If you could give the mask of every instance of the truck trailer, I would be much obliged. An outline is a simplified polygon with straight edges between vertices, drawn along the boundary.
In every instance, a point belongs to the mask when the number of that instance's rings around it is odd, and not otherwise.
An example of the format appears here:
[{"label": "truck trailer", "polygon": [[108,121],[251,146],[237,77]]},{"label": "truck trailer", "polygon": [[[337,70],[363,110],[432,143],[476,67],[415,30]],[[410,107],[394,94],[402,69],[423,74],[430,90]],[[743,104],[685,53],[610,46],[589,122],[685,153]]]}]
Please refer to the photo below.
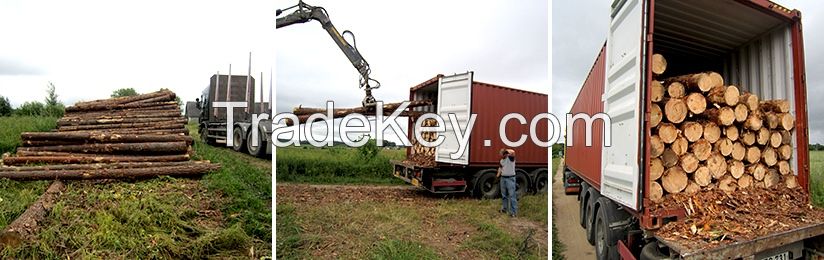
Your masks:
[{"label": "truck trailer", "polygon": [[[226,145],[227,139],[228,110],[224,107],[215,107],[213,102],[245,102],[247,107],[235,107],[232,111],[232,149],[238,152],[247,153],[261,158],[271,156],[272,152],[271,140],[272,128],[271,118],[272,110],[268,102],[254,102],[255,78],[244,75],[223,75],[215,74],[210,77],[209,87],[203,90],[201,97],[198,101],[198,107],[201,111],[198,120],[198,126],[201,139],[206,143],[212,145]],[[259,138],[256,146],[251,144],[253,140],[252,136],[253,116],[264,114],[271,115],[259,121],[258,128]],[[227,84],[231,81],[231,85]]]},{"label": "truck trailer", "polygon": [[[580,185],[579,193],[581,224],[589,242],[595,246],[598,259],[795,259],[816,254],[808,247],[821,241],[824,225],[816,224],[752,239],[727,244],[704,250],[691,250],[677,243],[662,240],[656,231],[667,223],[687,217],[684,208],[652,211],[654,204],[650,199],[650,180],[651,95],[653,54],[664,54],[669,64],[666,74],[671,76],[712,71],[720,73],[725,82],[765,99],[787,99],[791,105],[790,113],[795,115],[795,129],[791,137],[792,155],[790,161],[799,185],[809,195],[810,167],[808,149],[808,127],[803,36],[800,10],[791,10],[766,0],[614,0],[611,7],[608,35],[571,109],[571,114],[584,113],[591,115],[606,113],[610,118],[609,123],[597,119],[592,127],[592,146],[585,146],[585,125],[578,122],[568,127],[568,133],[574,134],[565,147],[565,182],[570,186]],[[611,146],[604,145],[605,127],[610,129]]]},{"label": "truck trailer", "polygon": [[[506,129],[507,140],[517,140],[523,135],[529,135],[530,122],[522,123],[517,120],[503,120],[505,115],[515,113],[522,115],[528,120],[548,111],[548,95],[475,81],[472,72],[467,72],[450,76],[438,75],[411,88],[409,100],[432,100],[433,105],[413,108],[414,112],[439,114],[445,121],[444,143],[434,148],[422,148],[415,141],[415,135],[412,130],[418,118],[409,116],[408,138],[414,144],[407,148],[407,159],[402,161],[391,161],[394,165],[394,175],[408,183],[433,193],[468,193],[480,198],[493,198],[501,196],[496,175],[501,157],[498,151],[503,148],[510,148],[516,151],[516,164],[517,192],[520,197],[528,192],[546,192],[548,182],[547,165],[550,148],[529,140],[519,147],[507,147],[499,135],[499,127]],[[464,126],[471,115],[475,114],[476,120],[470,134],[468,146],[458,159],[451,159],[450,154],[458,151],[458,141],[452,130],[448,113],[455,113],[460,126]],[[541,120],[536,122],[535,136],[546,142],[548,138],[548,120]]]}]

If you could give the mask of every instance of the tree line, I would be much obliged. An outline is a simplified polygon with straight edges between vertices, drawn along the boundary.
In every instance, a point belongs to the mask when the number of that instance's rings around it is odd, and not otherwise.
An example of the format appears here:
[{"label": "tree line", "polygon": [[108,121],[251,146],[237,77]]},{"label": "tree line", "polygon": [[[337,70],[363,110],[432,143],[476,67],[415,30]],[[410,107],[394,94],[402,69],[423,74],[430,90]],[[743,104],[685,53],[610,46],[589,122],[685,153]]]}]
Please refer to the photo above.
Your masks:
[{"label": "tree line", "polygon": [[[65,106],[62,102],[58,100],[58,96],[56,93],[55,86],[52,82],[48,82],[47,93],[44,102],[36,101],[27,101],[20,105],[16,108],[12,107],[11,103],[7,97],[0,96],[0,117],[7,116],[28,116],[51,117],[62,117],[65,110]],[[122,88],[114,91],[111,95],[111,98],[138,95],[137,91],[132,88]],[[178,103],[181,103],[178,97]]]}]

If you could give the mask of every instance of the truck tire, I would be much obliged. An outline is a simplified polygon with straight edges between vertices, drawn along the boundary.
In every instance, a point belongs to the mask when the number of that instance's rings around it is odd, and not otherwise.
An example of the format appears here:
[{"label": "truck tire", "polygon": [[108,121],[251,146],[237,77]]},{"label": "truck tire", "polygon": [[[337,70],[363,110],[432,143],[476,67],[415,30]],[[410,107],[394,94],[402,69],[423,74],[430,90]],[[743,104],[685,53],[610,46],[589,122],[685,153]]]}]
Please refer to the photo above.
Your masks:
[{"label": "truck tire", "polygon": [[659,260],[672,259],[667,255],[660,251],[659,246],[657,241],[653,241],[648,243],[642,248],[639,259],[642,260]]},{"label": "truck tire", "polygon": [[533,182],[534,184],[534,190],[535,190],[537,194],[544,193],[548,192],[548,172],[546,168],[540,168],[533,171],[533,174],[535,178]]},{"label": "truck tire", "polygon": [[239,126],[234,128],[233,137],[233,144],[232,148],[237,152],[245,153],[246,147],[246,140],[242,130]]},{"label": "truck tire", "polygon": [[204,127],[200,128],[200,137],[203,142],[209,145],[215,146],[215,142],[213,138],[208,137],[208,129],[205,125]]},{"label": "truck tire", "polygon": [[596,202],[598,210],[594,225],[594,232],[596,255],[599,260],[606,260],[619,259],[618,247],[617,242],[627,236],[626,229],[616,224],[627,220],[630,216],[616,205],[613,201],[605,197],[601,197]]},{"label": "truck tire", "polygon": [[252,131],[248,131],[247,138],[247,150],[250,155],[260,158],[265,158],[266,156],[267,143],[265,140],[264,136],[260,135],[259,135],[258,139],[257,146],[251,145],[250,142],[252,142],[253,138],[252,137]]},{"label": "truck tire", "polygon": [[595,205],[598,198],[600,198],[600,193],[596,190],[590,186],[589,193],[586,205],[586,216],[585,221],[586,236],[587,240],[591,245],[595,245],[594,233],[594,229],[593,227],[596,214],[595,209]]},{"label": "truck tire", "polygon": [[582,182],[581,191],[579,194],[579,221],[582,228],[586,228],[586,220],[585,222],[586,216],[586,209],[587,197],[586,197],[588,194],[589,184],[585,182]]},{"label": "truck tire", "polygon": [[474,179],[474,184],[473,195],[478,198],[483,199],[492,199],[500,197],[500,191],[499,182],[496,177],[497,171],[496,169],[485,169],[487,170],[482,170],[475,174]]},{"label": "truck tire", "polygon": [[516,169],[516,191],[515,191],[518,198],[525,196],[530,186],[530,180],[527,175],[526,171],[525,171],[521,169]]}]

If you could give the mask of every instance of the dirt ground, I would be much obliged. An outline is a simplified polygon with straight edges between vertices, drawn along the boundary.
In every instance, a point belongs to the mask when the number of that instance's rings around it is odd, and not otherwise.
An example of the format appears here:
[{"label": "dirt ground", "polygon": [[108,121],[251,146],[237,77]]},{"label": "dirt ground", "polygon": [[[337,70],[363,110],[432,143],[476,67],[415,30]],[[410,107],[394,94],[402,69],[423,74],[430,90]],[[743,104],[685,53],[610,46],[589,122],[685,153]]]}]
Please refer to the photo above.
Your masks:
[{"label": "dirt ground", "polygon": [[[363,245],[360,240],[369,238],[374,236],[377,240],[396,239],[419,242],[432,248],[443,258],[486,258],[490,256],[483,247],[479,248],[472,246],[479,236],[484,236],[484,231],[478,229],[476,221],[481,219],[499,227],[507,233],[514,234],[520,240],[526,237],[538,252],[546,252],[548,233],[546,224],[521,217],[511,218],[499,214],[494,210],[487,210],[489,202],[461,196],[434,195],[410,186],[331,185],[285,184],[278,183],[276,190],[276,200],[279,205],[283,204],[294,205],[303,221],[301,225],[304,232],[312,234],[316,241],[308,253],[313,257],[324,258],[334,258],[363,257],[357,252],[368,250],[371,245]],[[374,223],[356,223],[364,219],[371,219]],[[311,220],[318,215],[327,215],[317,221]],[[372,225],[368,230],[359,227],[363,225]],[[376,211],[394,211],[391,213],[376,213]],[[364,232],[354,238],[353,233]],[[538,258],[547,258],[545,253]],[[405,223],[412,220],[416,223]]]},{"label": "dirt ground", "polygon": [[563,162],[561,162],[558,168],[559,172],[554,175],[554,179],[552,187],[552,199],[553,211],[556,216],[554,220],[558,231],[559,240],[565,245],[565,249],[564,256],[568,259],[595,259],[595,248],[587,242],[585,231],[580,225],[579,209],[577,196],[565,195],[562,181],[563,171]]}]

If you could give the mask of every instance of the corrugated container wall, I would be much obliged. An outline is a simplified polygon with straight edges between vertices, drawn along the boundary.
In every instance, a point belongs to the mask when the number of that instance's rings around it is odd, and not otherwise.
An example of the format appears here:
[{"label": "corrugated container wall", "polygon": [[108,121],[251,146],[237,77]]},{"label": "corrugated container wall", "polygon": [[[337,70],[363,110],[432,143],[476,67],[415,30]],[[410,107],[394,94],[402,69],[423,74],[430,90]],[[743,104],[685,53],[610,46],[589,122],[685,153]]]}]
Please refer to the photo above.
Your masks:
[{"label": "corrugated container wall", "polygon": [[[575,140],[566,139],[566,142],[573,145],[566,147],[565,156],[565,165],[571,170],[587,180],[596,187],[600,187],[601,171],[601,160],[603,133],[603,120],[596,120],[592,126],[592,146],[588,147],[584,143],[585,131],[585,125],[583,120],[577,120],[572,128],[573,134]],[[600,51],[593,66],[580,91],[570,111],[573,115],[580,113],[584,113],[591,116],[592,115],[603,112],[603,102],[600,100],[604,90],[605,74],[606,46],[605,44]],[[559,120],[565,120],[565,118],[559,118]]]},{"label": "corrugated container wall", "polygon": [[[526,124],[520,124],[517,119],[509,120],[506,125],[506,135],[509,140],[516,141],[523,135],[527,135],[527,140],[522,146],[513,148],[516,152],[519,166],[532,165],[547,165],[549,148],[539,146],[530,139],[530,124],[533,118],[542,113],[547,113],[548,99],[547,95],[494,85],[475,81],[473,83],[471,112],[477,115],[476,121],[470,139],[470,165],[498,165],[500,160],[499,150],[505,146],[499,135],[499,126],[504,116],[510,113],[517,113],[523,115],[527,120]],[[548,121],[545,119],[538,121],[536,135],[542,141],[546,142],[548,138]],[[485,140],[490,140],[490,146],[484,146]]]}]

